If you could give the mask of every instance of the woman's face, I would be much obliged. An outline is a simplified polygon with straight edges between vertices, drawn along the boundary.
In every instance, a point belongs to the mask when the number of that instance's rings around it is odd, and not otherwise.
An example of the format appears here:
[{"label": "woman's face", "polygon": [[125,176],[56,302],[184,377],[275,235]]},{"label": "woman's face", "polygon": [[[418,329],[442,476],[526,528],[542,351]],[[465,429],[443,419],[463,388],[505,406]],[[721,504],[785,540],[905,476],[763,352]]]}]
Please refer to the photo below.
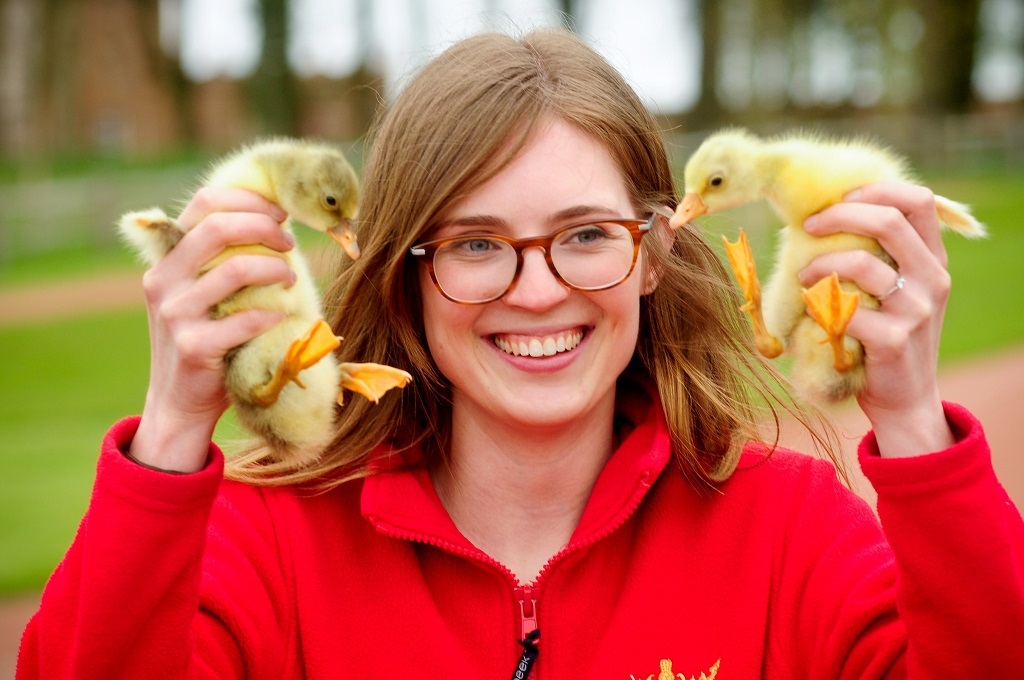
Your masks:
[{"label": "woman's face", "polygon": [[[426,337],[433,359],[452,385],[453,405],[457,417],[474,417],[501,424],[537,428],[566,426],[595,413],[611,413],[616,380],[632,357],[637,340],[643,263],[639,262],[629,277],[616,287],[591,293],[568,289],[553,276],[539,247],[524,250],[522,271],[515,287],[502,298],[485,304],[465,305],[449,301],[436,290],[425,267],[419,267]],[[554,118],[543,125],[509,166],[454,206],[429,238],[440,238],[480,232],[509,236],[518,239],[545,235],[562,227],[591,220],[647,217],[635,213],[619,169],[603,146],[568,124]],[[539,357],[514,353],[512,348],[532,347],[553,352]]]}]

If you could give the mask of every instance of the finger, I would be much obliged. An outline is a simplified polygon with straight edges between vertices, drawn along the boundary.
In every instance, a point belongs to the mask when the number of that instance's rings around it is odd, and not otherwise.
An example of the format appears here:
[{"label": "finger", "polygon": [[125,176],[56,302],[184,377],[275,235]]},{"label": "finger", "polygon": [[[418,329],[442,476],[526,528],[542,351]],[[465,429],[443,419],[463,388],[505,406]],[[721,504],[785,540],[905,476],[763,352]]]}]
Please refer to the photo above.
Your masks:
[{"label": "finger", "polygon": [[865,292],[878,298],[882,297],[891,290],[899,275],[894,268],[880,258],[864,250],[836,251],[823,254],[815,258],[802,270],[798,273],[798,279],[803,287],[809,287],[835,272],[841,280],[852,282]]},{"label": "finger", "polygon": [[254,192],[240,189],[219,187],[203,187],[197,191],[178,217],[178,222],[187,230],[192,229],[208,216],[215,213],[224,212],[262,213],[270,216],[279,223],[287,219],[287,213],[279,206]]},{"label": "finger", "polygon": [[280,258],[256,255],[239,255],[230,258],[212,269],[164,305],[160,315],[169,320],[206,316],[211,308],[245,287],[278,284],[290,286],[296,281],[296,273]]},{"label": "finger", "polygon": [[845,197],[844,201],[894,207],[903,214],[930,251],[945,264],[945,251],[941,236],[941,226],[937,213],[934,193],[926,187],[902,182],[876,182],[864,186],[852,192]]},{"label": "finger", "polygon": [[279,252],[286,252],[294,246],[294,238],[282,229],[274,219],[262,213],[216,213],[209,216],[195,228],[186,233],[174,249],[154,267],[161,274],[171,278],[191,279],[196,277],[203,266],[231,245],[261,244]]},{"label": "finger", "polygon": [[223,361],[228,352],[263,333],[271,328],[285,317],[284,313],[279,311],[250,309],[215,320],[206,320],[201,323],[190,325],[175,335],[174,342],[176,350],[170,359],[177,367],[187,369],[182,372],[172,371],[180,376],[192,373],[211,371],[219,373],[223,367]]},{"label": "finger", "polygon": [[233,314],[211,322],[211,346],[217,349],[220,356],[267,331],[284,319],[286,315],[282,311],[270,310],[250,309]]},{"label": "finger", "polygon": [[[927,271],[932,266],[945,269],[947,258],[940,239],[936,245],[929,245],[921,236],[919,231],[901,211],[894,206],[852,202],[842,202],[826,208],[805,223],[805,228],[810,235],[821,236],[842,232],[862,235],[876,240],[885,252],[889,254],[901,270],[907,267],[922,268]],[[930,218],[938,230],[937,216]]]},{"label": "finger", "polygon": [[924,300],[910,295],[903,298],[902,306],[907,308],[899,313],[896,319],[883,308],[878,310],[858,308],[845,330],[849,335],[862,342],[865,348],[865,362],[869,365],[890,365],[904,361],[913,361],[925,366],[932,366],[937,360],[938,342],[929,341],[924,343],[914,337],[937,314],[939,324],[930,327],[941,328],[941,311],[930,305]]}]

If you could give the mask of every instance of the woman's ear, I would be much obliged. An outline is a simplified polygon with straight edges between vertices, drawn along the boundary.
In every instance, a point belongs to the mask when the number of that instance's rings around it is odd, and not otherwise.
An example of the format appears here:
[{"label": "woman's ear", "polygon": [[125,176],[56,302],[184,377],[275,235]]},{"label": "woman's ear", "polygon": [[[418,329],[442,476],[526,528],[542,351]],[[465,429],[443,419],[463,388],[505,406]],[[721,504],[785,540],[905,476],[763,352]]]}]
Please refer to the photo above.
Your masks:
[{"label": "woman's ear", "polygon": [[[655,220],[650,233],[651,237],[657,238],[660,243],[661,250],[669,257],[674,243],[675,233],[668,225],[668,217],[659,210],[659,215]],[[647,262],[645,278],[642,290],[642,295],[648,295],[654,292],[661,279],[663,271],[657,262]],[[667,209],[669,216],[671,211]]]}]

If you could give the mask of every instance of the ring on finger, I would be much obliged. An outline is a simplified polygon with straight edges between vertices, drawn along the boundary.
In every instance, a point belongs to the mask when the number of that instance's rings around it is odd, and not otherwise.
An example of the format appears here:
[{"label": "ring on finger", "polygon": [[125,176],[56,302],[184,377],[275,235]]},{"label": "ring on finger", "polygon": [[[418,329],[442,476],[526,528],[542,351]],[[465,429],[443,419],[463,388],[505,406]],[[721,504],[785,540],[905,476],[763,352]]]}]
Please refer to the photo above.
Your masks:
[{"label": "ring on finger", "polygon": [[877,298],[880,302],[885,300],[892,295],[905,287],[906,281],[902,275],[898,275],[892,287],[884,293],[878,296]]}]

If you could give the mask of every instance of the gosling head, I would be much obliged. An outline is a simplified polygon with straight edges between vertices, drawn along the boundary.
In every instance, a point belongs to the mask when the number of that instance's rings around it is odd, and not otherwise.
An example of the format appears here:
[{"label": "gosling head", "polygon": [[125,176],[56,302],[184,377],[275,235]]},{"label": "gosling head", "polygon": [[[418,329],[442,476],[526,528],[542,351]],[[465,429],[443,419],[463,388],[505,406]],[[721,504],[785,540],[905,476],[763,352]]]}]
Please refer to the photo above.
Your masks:
[{"label": "gosling head", "polygon": [[352,259],[358,259],[360,251],[350,222],[356,213],[359,199],[359,184],[355,171],[341,152],[327,145],[312,145],[301,149],[286,164],[292,166],[279,174],[283,177],[278,190],[281,207],[295,220],[311,228],[326,232],[340,244]]},{"label": "gosling head", "polygon": [[688,160],[684,173],[685,195],[669,224],[675,229],[704,214],[716,212],[740,205],[761,198],[765,181],[759,173],[757,159],[762,143],[760,139],[743,130],[726,130],[707,138]]}]

